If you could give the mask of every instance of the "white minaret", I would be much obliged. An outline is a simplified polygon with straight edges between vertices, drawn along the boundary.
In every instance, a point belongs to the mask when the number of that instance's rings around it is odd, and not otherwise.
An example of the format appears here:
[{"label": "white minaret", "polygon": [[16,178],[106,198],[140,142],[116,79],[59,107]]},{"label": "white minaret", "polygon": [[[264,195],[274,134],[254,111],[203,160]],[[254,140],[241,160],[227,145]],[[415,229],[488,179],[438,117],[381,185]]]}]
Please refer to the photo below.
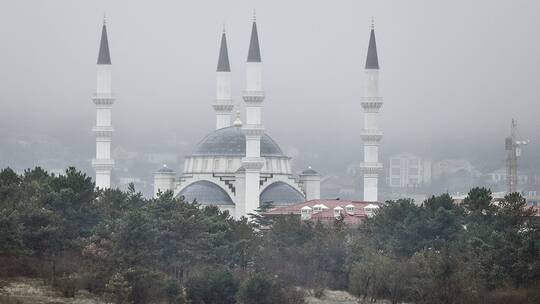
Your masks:
[{"label": "white minaret", "polygon": [[382,169],[382,163],[379,162],[378,156],[379,144],[384,133],[378,129],[378,119],[379,111],[383,104],[383,100],[379,95],[378,81],[379,83],[379,68],[374,28],[372,23],[365,70],[365,94],[361,101],[361,104],[364,111],[364,127],[361,131],[361,135],[364,145],[364,161],[359,165],[363,174],[364,192],[364,201],[374,202],[378,202],[378,176]]},{"label": "white minaret", "polygon": [[112,93],[111,78],[112,69],[107,36],[106,23],[104,19],[97,63],[97,79],[96,92],[93,96],[92,99],[96,106],[96,124],[93,129],[96,139],[96,157],[91,161],[96,174],[95,179],[96,186],[103,189],[110,188],[111,172],[115,162],[111,158],[111,145],[113,129],[111,123],[111,111],[114,100]]},{"label": "white minaret", "polygon": [[228,127],[231,125],[232,113],[234,107],[231,92],[231,73],[228,55],[226,36],[225,30],[222,35],[216,75],[216,99],[213,107],[216,113],[216,129]]},{"label": "white minaret", "polygon": [[245,89],[243,93],[243,99],[245,103],[246,120],[242,127],[246,137],[246,156],[242,160],[242,165],[245,170],[245,185],[244,210],[238,213],[242,215],[246,215],[255,211],[260,205],[259,199],[260,191],[260,172],[264,164],[264,160],[261,156],[260,151],[260,145],[261,137],[264,133],[264,128],[262,122],[262,114],[264,95],[262,84],[262,65],[260,53],[256,21],[254,17],[252,25],[252,29],[246,69],[246,82]]}]

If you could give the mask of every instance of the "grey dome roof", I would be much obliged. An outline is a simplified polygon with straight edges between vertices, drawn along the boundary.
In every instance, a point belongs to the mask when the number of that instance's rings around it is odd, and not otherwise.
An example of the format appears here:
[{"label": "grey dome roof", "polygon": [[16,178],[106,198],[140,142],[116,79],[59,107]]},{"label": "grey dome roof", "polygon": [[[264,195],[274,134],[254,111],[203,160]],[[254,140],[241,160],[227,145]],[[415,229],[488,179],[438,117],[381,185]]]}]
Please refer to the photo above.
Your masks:
[{"label": "grey dome roof", "polygon": [[305,201],[304,195],[291,186],[283,182],[275,182],[267,187],[260,195],[260,203],[272,202],[273,206],[277,206],[290,205],[300,203]]},{"label": "grey dome roof", "polygon": [[[245,155],[246,141],[244,133],[240,127],[232,126],[213,131],[200,141],[192,154],[194,156],[233,156],[244,157]],[[279,146],[271,137],[265,134],[261,138],[261,156],[265,157],[278,156],[285,156]]]},{"label": "grey dome roof", "polygon": [[208,181],[202,180],[193,183],[184,188],[176,197],[184,196],[185,201],[189,202],[193,202],[195,199],[199,204],[208,205],[234,205],[233,201],[227,193],[221,188],[217,185],[213,183]]},{"label": "grey dome roof", "polygon": [[318,175],[318,172],[314,170],[310,167],[308,167],[308,168],[300,173],[303,175]]},{"label": "grey dome roof", "polygon": [[173,170],[169,168],[165,165],[164,165],[156,172],[161,173],[174,173],[174,170]]}]

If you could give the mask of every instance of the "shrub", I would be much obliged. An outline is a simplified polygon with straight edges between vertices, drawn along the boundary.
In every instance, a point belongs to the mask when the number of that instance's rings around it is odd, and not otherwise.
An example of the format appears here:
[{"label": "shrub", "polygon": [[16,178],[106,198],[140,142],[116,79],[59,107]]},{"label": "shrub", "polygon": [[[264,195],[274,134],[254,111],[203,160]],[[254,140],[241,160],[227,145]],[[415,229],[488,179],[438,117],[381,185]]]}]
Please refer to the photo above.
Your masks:
[{"label": "shrub", "polygon": [[189,279],[187,283],[188,297],[194,304],[235,304],[235,296],[238,289],[238,283],[229,270],[225,269],[204,269]]},{"label": "shrub", "polygon": [[130,288],[129,300],[136,304],[148,303],[152,301],[156,301],[165,297],[166,278],[164,274],[160,272],[140,267],[129,269],[124,275]]},{"label": "shrub", "polygon": [[241,284],[238,294],[238,299],[240,303],[247,304],[270,304],[275,303],[273,300],[274,294],[273,290],[272,282],[264,276],[260,274],[254,274]]},{"label": "shrub", "polygon": [[291,286],[287,286],[275,278],[271,278],[262,274],[255,273],[242,283],[238,292],[237,298],[240,303],[245,304],[272,304],[276,303],[291,304],[300,304],[304,303],[305,294],[301,291]]},{"label": "shrub", "polygon": [[64,276],[59,278],[55,280],[54,285],[53,287],[57,290],[60,291],[63,296],[69,298],[75,297],[76,293],[80,289],[81,285],[81,281],[79,277],[74,275],[69,275],[71,276]]},{"label": "shrub", "polygon": [[305,292],[301,289],[293,287],[289,287],[291,288],[286,288],[284,291],[284,298],[287,300],[287,304],[304,304],[305,302],[305,296],[306,296]]},{"label": "shrub", "polygon": [[131,294],[132,288],[122,273],[115,273],[106,285],[107,290],[110,295],[111,300],[118,304],[126,303],[130,294]]},{"label": "shrub", "polygon": [[7,304],[23,304],[23,302],[21,300],[13,298],[13,297],[2,295],[0,295],[0,303]]}]

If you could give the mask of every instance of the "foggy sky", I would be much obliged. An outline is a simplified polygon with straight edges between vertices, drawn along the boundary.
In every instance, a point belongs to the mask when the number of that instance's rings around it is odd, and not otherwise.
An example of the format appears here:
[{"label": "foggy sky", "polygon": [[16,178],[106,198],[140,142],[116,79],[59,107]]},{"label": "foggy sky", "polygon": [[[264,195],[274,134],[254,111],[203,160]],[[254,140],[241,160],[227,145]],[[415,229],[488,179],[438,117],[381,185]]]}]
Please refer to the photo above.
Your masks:
[{"label": "foggy sky", "polygon": [[264,70],[263,83],[266,93],[263,121],[268,133],[286,150],[307,155],[312,166],[323,167],[329,162],[361,162],[362,152],[359,131],[363,126],[360,99],[363,93],[363,69],[367,48],[370,20],[374,16],[381,72],[381,93],[385,102],[381,112],[381,128],[385,134],[381,149],[382,154],[409,151],[428,157],[467,157],[497,161],[504,158],[503,141],[509,132],[510,118],[517,118],[521,136],[532,139],[527,158],[536,158],[539,144],[540,17],[540,2],[536,0],[497,1],[493,0],[426,0],[422,1],[354,0],[322,1],[306,0],[240,1],[80,1],[64,0],[36,1],[3,0],[0,12],[0,141],[28,134],[45,135],[91,158],[96,144],[91,130],[95,119],[95,107],[90,98],[95,88],[95,70],[103,12],[107,13],[109,41],[113,66],[113,89],[117,98],[113,108],[114,146],[120,145],[132,150],[173,153],[182,146],[187,150],[214,128],[215,120],[211,106],[215,96],[215,76],[220,34],[224,22],[227,30],[235,103],[240,101],[250,30],[252,11],[256,9]]}]

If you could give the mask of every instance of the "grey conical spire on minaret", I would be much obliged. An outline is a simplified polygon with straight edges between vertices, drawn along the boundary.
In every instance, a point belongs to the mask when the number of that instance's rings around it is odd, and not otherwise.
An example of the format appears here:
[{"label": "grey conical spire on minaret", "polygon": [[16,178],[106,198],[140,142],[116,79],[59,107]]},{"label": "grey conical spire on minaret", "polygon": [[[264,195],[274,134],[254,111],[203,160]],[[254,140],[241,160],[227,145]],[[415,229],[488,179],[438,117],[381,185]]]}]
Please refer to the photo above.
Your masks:
[{"label": "grey conical spire on minaret", "polygon": [[372,24],[371,31],[368,50],[366,62],[365,69],[379,69],[379,67],[377,51],[376,43],[374,26],[372,22]]},{"label": "grey conical spire on minaret", "polygon": [[97,64],[105,65],[109,65],[111,64],[111,60],[109,50],[107,34],[106,25],[105,19],[103,25],[102,30],[102,32],[100,45],[98,57]]},{"label": "grey conical spire on minaret", "polygon": [[225,31],[223,31],[221,42],[219,57],[218,59],[217,72],[229,72],[231,71],[229,61],[227,44],[226,35]]},{"label": "grey conical spire on minaret", "polygon": [[261,58],[259,44],[257,28],[255,17],[254,17],[252,25],[252,29],[250,43],[247,62],[261,62]]}]

